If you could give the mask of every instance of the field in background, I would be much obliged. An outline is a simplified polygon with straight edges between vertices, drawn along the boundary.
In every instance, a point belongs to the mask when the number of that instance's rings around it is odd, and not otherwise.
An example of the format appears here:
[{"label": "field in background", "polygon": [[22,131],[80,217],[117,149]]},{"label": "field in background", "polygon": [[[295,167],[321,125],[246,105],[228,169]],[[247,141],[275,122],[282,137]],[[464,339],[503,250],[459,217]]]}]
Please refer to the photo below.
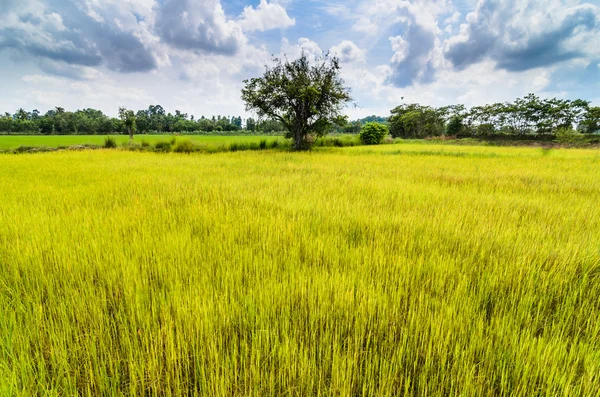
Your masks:
[{"label": "field in background", "polygon": [[[37,147],[53,147],[79,145],[87,144],[96,145],[103,145],[106,138],[104,135],[50,135],[46,136],[40,135],[5,135],[0,137],[0,150],[14,149],[20,146]],[[189,140],[195,144],[219,146],[228,144],[234,142],[242,144],[257,143],[263,140],[271,141],[284,138],[275,136],[221,136],[213,135],[209,136],[197,135],[175,136],[180,140]],[[174,135],[134,135],[134,142],[138,143],[147,142],[151,144],[162,141],[168,141],[172,139]],[[112,135],[120,146],[129,142],[129,137],[126,135]]]},{"label": "field in background", "polygon": [[204,395],[209,396],[322,395],[363,396],[422,395],[597,395],[600,387],[600,155],[598,151],[404,144],[367,147],[314,149],[310,154],[272,151],[190,155],[142,153],[103,150],[0,157],[0,395]]}]

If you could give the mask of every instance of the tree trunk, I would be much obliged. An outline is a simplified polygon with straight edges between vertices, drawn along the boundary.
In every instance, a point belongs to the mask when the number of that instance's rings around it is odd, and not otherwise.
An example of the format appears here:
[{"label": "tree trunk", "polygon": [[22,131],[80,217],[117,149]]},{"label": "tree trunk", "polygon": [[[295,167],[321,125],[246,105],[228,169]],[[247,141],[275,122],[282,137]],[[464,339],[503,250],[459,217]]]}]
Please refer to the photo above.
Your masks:
[{"label": "tree trunk", "polygon": [[133,139],[133,130],[132,128],[128,128],[128,130],[130,141],[134,140]]}]

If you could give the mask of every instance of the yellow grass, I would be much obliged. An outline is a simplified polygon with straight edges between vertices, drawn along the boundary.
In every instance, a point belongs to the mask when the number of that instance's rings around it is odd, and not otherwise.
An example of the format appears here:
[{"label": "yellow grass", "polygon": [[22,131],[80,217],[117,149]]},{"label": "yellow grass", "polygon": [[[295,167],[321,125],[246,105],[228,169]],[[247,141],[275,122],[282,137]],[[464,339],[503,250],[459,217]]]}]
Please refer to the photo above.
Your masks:
[{"label": "yellow grass", "polygon": [[555,150],[404,144],[291,153],[272,151],[190,155],[95,151],[0,156],[0,396],[132,395],[279,396],[504,395],[508,396],[557,395],[592,396],[600,394],[600,152],[588,150]]}]

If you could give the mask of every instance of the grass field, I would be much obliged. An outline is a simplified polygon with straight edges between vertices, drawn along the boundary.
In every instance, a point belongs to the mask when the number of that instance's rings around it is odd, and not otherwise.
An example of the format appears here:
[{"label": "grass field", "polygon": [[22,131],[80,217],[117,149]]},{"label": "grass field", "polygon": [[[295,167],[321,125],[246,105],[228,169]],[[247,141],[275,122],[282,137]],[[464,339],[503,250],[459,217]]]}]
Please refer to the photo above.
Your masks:
[{"label": "grass field", "polygon": [[[86,144],[99,145],[103,145],[106,138],[104,135],[50,135],[46,136],[36,135],[0,135],[0,150],[13,149],[20,146],[37,147],[53,147],[79,145]],[[181,140],[185,139],[189,140],[196,144],[217,146],[221,145],[225,145],[232,142],[241,143],[257,143],[264,139],[270,141],[279,139],[282,137],[264,136],[218,136],[186,135],[176,137]],[[152,144],[161,141],[169,141],[174,136],[170,135],[134,135],[134,142],[139,143],[144,141]],[[113,135],[118,144],[125,144],[130,141],[128,135]]]},{"label": "grass field", "polygon": [[415,395],[422,396],[597,396],[600,392],[600,157],[599,151],[402,144],[375,147],[327,148],[303,154],[273,151],[180,155],[101,150],[0,156],[0,395],[30,395],[377,396]]}]

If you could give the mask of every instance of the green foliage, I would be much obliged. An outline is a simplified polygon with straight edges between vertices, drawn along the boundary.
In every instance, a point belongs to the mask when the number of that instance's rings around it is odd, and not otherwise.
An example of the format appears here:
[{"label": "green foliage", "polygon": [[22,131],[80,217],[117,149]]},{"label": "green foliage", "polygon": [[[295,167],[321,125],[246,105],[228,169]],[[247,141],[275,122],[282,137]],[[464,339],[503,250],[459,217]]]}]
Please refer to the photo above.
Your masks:
[{"label": "green foliage", "polygon": [[196,151],[196,147],[190,140],[184,139],[186,140],[181,140],[177,141],[173,148],[173,151],[177,153],[190,153]]},{"label": "green foliage", "polygon": [[462,117],[458,116],[454,116],[452,117],[451,117],[447,125],[446,129],[446,133],[447,135],[456,136],[461,135],[465,132],[465,128],[464,126]]},{"label": "green foliage", "polygon": [[126,109],[122,107],[119,110],[119,117],[123,123],[128,133],[131,141],[133,139],[133,135],[136,130],[136,118],[135,113],[131,110]]},{"label": "green foliage", "polygon": [[580,130],[585,133],[591,134],[592,133],[596,133],[600,132],[600,107],[590,107],[579,126]]},{"label": "green foliage", "polygon": [[382,143],[386,135],[388,135],[389,131],[388,127],[384,124],[379,123],[375,122],[369,122],[363,126],[361,130],[360,135],[361,142],[367,145],[376,145]]},{"label": "green foliage", "polygon": [[589,136],[585,134],[579,133],[571,128],[560,128],[555,131],[555,141],[558,143],[564,144],[572,146],[576,146],[589,144],[591,141]]},{"label": "green foliage", "polygon": [[390,124],[390,132],[393,138],[423,138],[429,136],[436,136],[443,135],[445,130],[443,115],[439,110],[426,106],[422,106],[418,104],[410,104],[397,107],[391,111],[391,116],[389,120]]},{"label": "green foliage", "polygon": [[304,53],[300,58],[294,61],[288,61],[284,63],[278,59],[274,59],[275,66],[267,68],[263,76],[244,81],[245,85],[242,91],[242,98],[246,104],[247,111],[256,111],[259,117],[265,117],[279,121],[283,124],[287,131],[286,137],[293,139],[295,150],[305,150],[310,148],[311,144],[310,136],[321,136],[329,132],[334,125],[344,125],[347,121],[341,114],[343,107],[351,100],[349,89],[345,87],[339,75],[341,69],[337,58],[328,58],[316,59],[312,65]]},{"label": "green foliage", "polygon": [[116,141],[113,137],[109,136],[107,136],[104,141],[104,148],[115,148],[118,146]]},{"label": "green foliage", "polygon": [[171,151],[172,143],[173,142],[166,141],[162,141],[160,142],[156,142],[154,145],[154,147],[155,151],[162,152],[167,152]]}]

